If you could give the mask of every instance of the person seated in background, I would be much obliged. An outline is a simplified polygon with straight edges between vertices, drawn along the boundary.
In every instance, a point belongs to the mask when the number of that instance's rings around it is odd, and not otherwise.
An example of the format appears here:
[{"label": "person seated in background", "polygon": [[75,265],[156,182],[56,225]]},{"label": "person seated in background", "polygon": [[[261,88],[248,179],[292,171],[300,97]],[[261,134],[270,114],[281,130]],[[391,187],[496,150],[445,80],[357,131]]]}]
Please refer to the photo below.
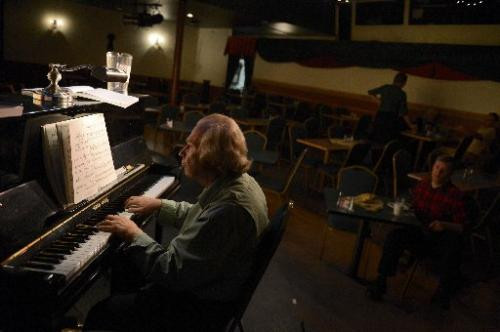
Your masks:
[{"label": "person seated in background", "polygon": [[[250,274],[255,250],[261,235],[267,228],[269,223],[266,199],[260,187],[254,179],[246,173],[251,164],[247,157],[247,149],[243,134],[232,118],[219,114],[212,114],[201,119],[188,137],[185,146],[180,152],[184,173],[205,187],[195,204],[132,195],[125,203],[125,207],[129,212],[141,214],[156,214],[158,223],[174,225],[180,229],[179,234],[164,247],[145,234],[134,222],[123,216],[109,215],[97,226],[99,230],[109,232],[125,241],[126,245],[113,273],[113,280],[119,281],[120,287],[112,284],[112,295],[96,305],[90,310],[84,326],[84,330],[143,331],[222,331],[229,319],[237,297],[246,279]],[[126,272],[118,273],[119,267]]]},{"label": "person seated in background", "polygon": [[462,235],[466,219],[466,211],[464,198],[462,192],[450,182],[450,178],[454,168],[454,159],[450,156],[441,155],[436,160],[433,165],[430,179],[424,179],[413,189],[413,206],[415,214],[421,223],[421,227],[409,227],[397,228],[388,234],[384,244],[382,256],[378,268],[378,276],[375,282],[367,288],[368,296],[373,300],[381,300],[386,290],[386,284],[387,278],[395,275],[401,255],[406,249],[418,257],[428,257],[438,260],[440,269],[440,282],[438,290],[433,299],[444,308],[448,308],[451,298],[458,288],[460,280],[460,271],[462,243]]},{"label": "person seated in background", "polygon": [[499,116],[495,113],[489,113],[486,122],[485,126],[478,129],[474,136],[473,140],[466,151],[464,159],[468,162],[481,165],[487,162],[487,161],[494,153],[496,149],[495,143],[497,143],[499,138],[497,136],[500,128],[499,123]]},{"label": "person seated in background", "polygon": [[384,144],[392,139],[396,139],[400,130],[409,128],[415,131],[415,126],[410,121],[407,115],[408,111],[407,104],[407,97],[403,89],[407,81],[407,75],[403,73],[399,73],[395,75],[392,84],[386,84],[368,91],[368,94],[376,98],[380,101],[378,110],[373,124],[372,139],[377,142]]}]

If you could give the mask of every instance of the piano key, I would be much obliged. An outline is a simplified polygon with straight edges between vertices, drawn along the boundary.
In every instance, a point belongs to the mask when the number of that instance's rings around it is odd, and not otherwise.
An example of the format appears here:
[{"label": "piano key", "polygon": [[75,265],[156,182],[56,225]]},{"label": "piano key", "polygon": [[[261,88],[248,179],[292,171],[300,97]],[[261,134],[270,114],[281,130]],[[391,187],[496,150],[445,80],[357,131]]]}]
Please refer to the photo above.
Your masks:
[{"label": "piano key", "polygon": [[[118,214],[130,218],[134,217],[132,213],[125,211],[117,212],[123,209],[123,204],[128,195],[122,198],[107,204],[95,213],[82,224],[78,224],[73,230],[65,234],[50,246],[37,254],[32,261],[24,265],[28,268],[38,270],[37,265],[42,270],[51,270],[51,273],[56,273],[64,275],[67,280],[71,279],[79,270],[91,261],[103,251],[107,247],[111,233],[98,231],[95,224],[103,220],[106,215],[111,214]],[[153,197],[158,197],[173,184],[175,179],[171,176],[164,176],[147,188],[142,195]],[[58,263],[51,265],[36,261],[38,257],[41,262],[44,259],[61,259]],[[71,251],[60,243],[68,244],[68,248],[72,246]]]}]

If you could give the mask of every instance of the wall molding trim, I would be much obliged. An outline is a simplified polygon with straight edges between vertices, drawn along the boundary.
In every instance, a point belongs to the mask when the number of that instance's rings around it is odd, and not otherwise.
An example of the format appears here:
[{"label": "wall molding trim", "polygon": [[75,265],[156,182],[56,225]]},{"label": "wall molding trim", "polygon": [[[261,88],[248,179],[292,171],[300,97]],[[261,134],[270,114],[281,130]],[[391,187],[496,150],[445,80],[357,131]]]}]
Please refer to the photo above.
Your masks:
[{"label": "wall molding trim", "polygon": [[[377,103],[372,97],[365,95],[313,87],[280,82],[262,79],[254,79],[252,83],[253,88],[258,92],[273,95],[279,95],[310,103],[314,105],[319,104],[324,104],[333,107],[344,107],[357,114],[364,114],[375,115],[377,108]],[[462,127],[466,130],[474,130],[482,125],[487,116],[487,114],[451,109],[416,103],[408,103],[409,114],[411,118],[416,116],[431,117],[438,116],[440,120],[445,126],[454,127]]]}]

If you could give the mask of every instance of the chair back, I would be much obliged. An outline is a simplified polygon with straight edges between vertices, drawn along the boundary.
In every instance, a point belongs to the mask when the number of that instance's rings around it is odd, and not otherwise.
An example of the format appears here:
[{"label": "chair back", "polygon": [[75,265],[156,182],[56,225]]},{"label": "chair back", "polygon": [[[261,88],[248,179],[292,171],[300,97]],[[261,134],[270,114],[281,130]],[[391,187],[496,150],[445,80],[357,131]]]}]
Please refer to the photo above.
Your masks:
[{"label": "chair back", "polygon": [[236,302],[234,312],[225,331],[234,331],[237,326],[241,324],[241,320],[248,306],[257,287],[269,264],[281,241],[286,228],[289,216],[289,211],[293,206],[293,202],[289,201],[282,205],[275,213],[271,219],[269,227],[262,236],[258,244],[254,257],[254,261],[251,273],[243,285],[242,290]]},{"label": "chair back", "polygon": [[329,138],[342,138],[345,136],[346,132],[346,130],[344,126],[340,125],[332,125],[334,126],[330,126],[327,131],[328,137]]},{"label": "chair back", "polygon": [[319,129],[320,131],[320,123],[318,118],[313,116],[308,118],[304,121],[304,125],[306,130],[306,136],[309,138],[315,138],[320,136]]},{"label": "chair back", "polygon": [[311,112],[310,108],[308,104],[304,102],[298,102],[296,105],[295,113],[294,116],[294,120],[298,121],[303,122],[310,116]]},{"label": "chair back", "polygon": [[[341,191],[343,195],[354,196],[364,193],[374,193],[378,183],[378,178],[372,171],[365,167],[361,166],[351,166],[339,170],[338,174],[337,189]],[[328,215],[327,224],[332,227],[341,230],[353,233],[358,231],[360,223],[357,219],[347,216],[336,215],[334,216]]]},{"label": "chair back", "polygon": [[265,148],[267,141],[266,137],[261,133],[255,130],[244,131],[244,135],[246,142],[248,152],[253,151],[261,151]]},{"label": "chair back", "polygon": [[200,119],[204,117],[204,115],[202,112],[196,111],[189,111],[184,114],[183,121],[186,127],[192,129],[194,128],[196,124]]},{"label": "chair back", "polygon": [[484,214],[479,220],[477,224],[473,227],[473,231],[476,231],[484,228],[490,225],[499,220],[500,212],[500,193],[498,193],[496,197],[488,209]]},{"label": "chair back", "polygon": [[194,93],[188,93],[182,96],[182,103],[185,105],[198,105],[200,102],[200,97],[198,94]]},{"label": "chair back", "polygon": [[225,103],[222,101],[215,101],[210,104],[208,111],[209,114],[215,113],[224,114],[226,110],[226,103]]},{"label": "chair back", "polygon": [[378,178],[376,174],[367,168],[362,166],[349,166],[351,167],[342,168],[338,173],[337,189],[341,191],[345,195],[352,196],[357,195],[363,193],[374,193],[376,189],[378,182]]},{"label": "chair back", "polygon": [[453,156],[453,157],[456,163],[457,162],[461,161],[465,153],[472,142],[474,137],[471,135],[467,136],[465,136],[461,141],[457,147]]},{"label": "chair back", "polygon": [[359,120],[353,132],[353,135],[354,139],[360,139],[368,137],[369,131],[371,124],[372,120],[371,116],[367,115],[363,115]]},{"label": "chair back", "polygon": [[279,116],[271,119],[268,126],[266,134],[267,142],[266,149],[271,150],[278,151],[283,143],[285,137],[286,121],[283,117]]},{"label": "chair back", "polygon": [[361,142],[354,144],[349,151],[343,163],[342,167],[344,167],[363,164],[364,160],[368,154],[370,150],[371,144],[368,142]]},{"label": "chair back", "polygon": [[393,176],[393,198],[396,199],[404,190],[409,188],[410,184],[409,179],[407,175],[412,169],[413,162],[413,158],[411,154],[407,151],[402,148],[394,153],[392,160]]},{"label": "chair back", "polygon": [[280,194],[286,196],[293,180],[296,174],[308,151],[308,148],[304,148],[301,153],[299,157],[297,159],[293,167],[290,171],[287,178],[283,188]]},{"label": "chair back", "polygon": [[333,109],[329,105],[319,104],[316,109],[319,118],[320,126],[320,131],[321,133],[325,133],[332,122],[331,118],[327,117],[333,113]]},{"label": "chair back", "polygon": [[385,145],[379,158],[375,164],[373,168],[373,173],[378,174],[386,170],[390,169],[391,164],[392,162],[392,158],[394,154],[400,147],[400,142],[397,140],[392,140],[388,142]]},{"label": "chair back", "polygon": [[294,126],[289,126],[289,141],[290,157],[290,161],[293,162],[305,147],[301,144],[297,142],[297,139],[304,138],[308,137],[307,136],[307,132],[304,126],[302,125],[292,125]]},{"label": "chair back", "polygon": [[243,107],[238,107],[231,110],[230,116],[235,119],[239,119],[248,118],[249,116],[249,111],[247,108]]}]

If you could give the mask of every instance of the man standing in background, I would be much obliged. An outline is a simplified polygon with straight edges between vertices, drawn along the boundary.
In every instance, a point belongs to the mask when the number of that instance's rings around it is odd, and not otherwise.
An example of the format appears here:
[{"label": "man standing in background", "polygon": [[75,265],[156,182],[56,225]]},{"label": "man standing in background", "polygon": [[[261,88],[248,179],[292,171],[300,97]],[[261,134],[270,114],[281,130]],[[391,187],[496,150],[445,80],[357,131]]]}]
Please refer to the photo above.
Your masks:
[{"label": "man standing in background", "polygon": [[393,84],[386,84],[368,91],[368,94],[380,100],[379,107],[373,124],[372,139],[379,143],[384,144],[389,141],[396,138],[403,120],[407,127],[414,128],[407,116],[407,98],[406,93],[402,90],[406,83],[407,79],[407,75],[403,73],[399,73],[394,77]]}]

